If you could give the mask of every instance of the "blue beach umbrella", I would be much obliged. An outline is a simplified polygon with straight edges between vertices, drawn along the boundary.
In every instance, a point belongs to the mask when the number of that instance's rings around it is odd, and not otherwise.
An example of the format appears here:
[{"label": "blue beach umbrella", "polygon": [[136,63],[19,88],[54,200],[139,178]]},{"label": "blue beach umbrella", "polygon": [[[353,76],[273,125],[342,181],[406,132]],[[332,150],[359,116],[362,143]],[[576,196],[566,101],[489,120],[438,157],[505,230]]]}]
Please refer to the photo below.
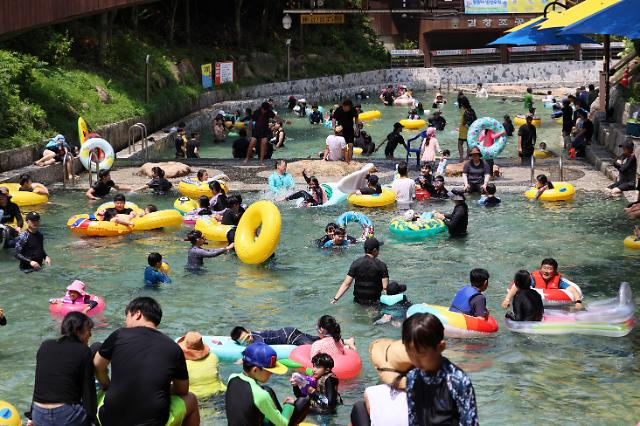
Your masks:
[{"label": "blue beach umbrella", "polygon": [[623,0],[583,19],[567,26],[559,32],[563,35],[592,34],[599,34],[623,36],[628,37],[633,39],[640,38],[640,3],[636,0]]}]

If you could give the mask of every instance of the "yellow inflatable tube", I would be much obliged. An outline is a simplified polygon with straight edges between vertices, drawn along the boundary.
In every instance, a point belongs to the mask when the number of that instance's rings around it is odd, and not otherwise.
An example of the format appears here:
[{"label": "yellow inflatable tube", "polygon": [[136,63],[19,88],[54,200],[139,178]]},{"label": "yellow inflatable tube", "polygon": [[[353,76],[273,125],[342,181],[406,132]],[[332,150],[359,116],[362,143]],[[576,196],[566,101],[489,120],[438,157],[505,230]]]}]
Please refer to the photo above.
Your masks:
[{"label": "yellow inflatable tube", "polygon": [[415,130],[420,129],[426,126],[427,122],[425,120],[419,119],[415,120],[409,119],[403,119],[405,120],[400,120],[400,124],[406,128],[408,129]]},{"label": "yellow inflatable tube", "polygon": [[396,196],[394,192],[389,189],[383,188],[381,194],[375,195],[359,195],[353,194],[348,197],[348,202],[353,205],[367,207],[380,207],[392,204],[396,201]]},{"label": "yellow inflatable tube", "polygon": [[136,232],[148,231],[165,227],[172,227],[181,226],[183,218],[179,211],[173,210],[162,210],[146,214],[143,216],[134,218],[130,221],[133,223],[133,231]]},{"label": "yellow inflatable tube", "polygon": [[[571,200],[575,194],[575,190],[572,184],[561,182],[553,182],[554,189],[550,189],[545,191],[538,199],[542,201],[564,201]],[[534,199],[538,191],[535,187],[532,187],[523,194],[529,199]]]},{"label": "yellow inflatable tube", "polygon": [[353,149],[353,153],[356,155],[362,155],[363,151],[363,149],[359,147],[354,147]]},{"label": "yellow inflatable tube", "polygon": [[361,121],[370,121],[381,118],[381,112],[378,110],[373,110],[371,111],[367,111],[363,112],[358,115],[358,120]]},{"label": "yellow inflatable tube", "polygon": [[[42,204],[48,202],[48,195],[37,194],[33,192],[25,191],[19,191],[20,184],[16,183],[2,183],[0,186],[8,187],[11,197],[11,201],[20,207],[25,206],[29,206]],[[40,186],[44,187],[45,186],[39,183],[32,183],[34,188]]]},{"label": "yellow inflatable tube", "polygon": [[230,225],[223,225],[211,217],[207,216],[202,216],[197,219],[193,229],[201,231],[203,235],[206,239],[211,241],[226,242],[227,240],[227,233],[233,227]]},{"label": "yellow inflatable tube", "polygon": [[[189,178],[179,182],[178,186],[178,190],[182,195],[190,198],[196,200],[201,196],[206,196],[210,198],[214,195],[209,187],[209,182],[197,181],[199,180]],[[225,192],[228,192],[228,188],[226,184],[220,181],[219,182],[221,186]]]},{"label": "yellow inflatable tube", "polygon": [[134,227],[132,227],[108,221],[91,220],[90,214],[79,214],[71,217],[67,222],[67,226],[71,231],[85,236],[96,237],[108,237],[124,235],[131,233]]},{"label": "yellow inflatable tube", "polygon": [[640,239],[637,239],[635,235],[627,236],[624,240],[624,246],[628,248],[635,249],[640,249]]},{"label": "yellow inflatable tube", "polygon": [[[513,120],[513,123],[518,126],[520,126],[526,124],[526,116],[521,114],[520,115],[516,115]],[[541,118],[536,116],[534,116],[532,122],[532,124],[536,127],[540,127],[542,123]]]},{"label": "yellow inflatable tube", "polygon": [[[235,251],[241,261],[248,264],[260,264],[269,258],[274,252],[279,242],[281,227],[281,215],[276,205],[269,201],[263,200],[250,205],[242,216],[236,231],[235,240]],[[260,234],[256,236],[257,230],[261,227]]]},{"label": "yellow inflatable tube", "polygon": [[535,150],[533,154],[535,158],[547,158],[552,156],[550,152],[548,151]]},{"label": "yellow inflatable tube", "polygon": [[179,197],[174,203],[174,208],[178,211],[183,215],[189,212],[198,208],[199,204],[197,201],[193,200],[188,197]]}]

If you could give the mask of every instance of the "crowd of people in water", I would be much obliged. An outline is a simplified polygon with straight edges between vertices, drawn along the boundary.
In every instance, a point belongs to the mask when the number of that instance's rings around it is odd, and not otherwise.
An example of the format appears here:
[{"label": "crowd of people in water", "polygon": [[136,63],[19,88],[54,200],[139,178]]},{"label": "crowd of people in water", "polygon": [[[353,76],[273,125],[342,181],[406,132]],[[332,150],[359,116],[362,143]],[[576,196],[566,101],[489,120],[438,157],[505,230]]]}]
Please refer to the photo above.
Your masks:
[{"label": "crowd of people in water", "polygon": [[[200,424],[199,401],[224,394],[227,423],[234,426],[300,424],[308,414],[333,416],[341,402],[340,380],[335,373],[336,360],[357,347],[354,338],[343,338],[340,324],[330,315],[322,315],[315,324],[317,335],[306,334],[295,326],[255,331],[247,325],[237,325],[228,333],[231,340],[243,346],[240,371],[223,382],[219,375],[218,359],[199,331],[191,330],[175,341],[158,330],[163,314],[161,306],[151,297],[137,297],[125,307],[125,327],[116,330],[102,342],[90,343],[94,322],[88,315],[100,305],[81,280],[72,281],[63,297],[50,299],[52,305],[81,307],[63,317],[58,338],[43,342],[37,352],[33,399],[27,413],[34,425],[67,425]],[[449,424],[474,425],[479,423],[474,388],[468,375],[442,355],[447,343],[443,323],[429,312],[405,316],[412,303],[405,294],[407,286],[391,280],[387,266],[381,259],[383,242],[366,234],[360,239],[348,235],[344,227],[331,222],[316,243],[319,248],[341,247],[362,243],[364,255],[353,261],[330,303],[337,304],[353,289],[353,303],[378,309],[371,325],[392,324],[401,328],[401,340],[377,339],[370,346],[368,355],[382,383],[365,388],[362,400],[352,405],[351,425],[416,425]],[[419,140],[419,175],[411,179],[407,162],[399,160],[391,189],[400,207],[408,208],[422,189],[433,199],[453,201],[451,213],[431,212],[434,219],[442,220],[452,238],[467,235],[469,212],[466,196],[481,193],[480,204],[493,208],[502,204],[492,179],[494,164],[476,147],[464,152],[470,125],[478,118],[468,98],[461,91],[456,100],[459,110],[458,153],[462,168],[462,188],[445,188],[446,167],[452,162],[451,151],[441,148],[436,134],[448,125],[439,108],[448,101],[438,92],[431,107],[435,109],[424,130],[406,141],[401,134],[405,127],[398,121],[382,143],[376,145],[358,118],[363,108],[348,98],[324,115],[316,102],[309,109],[305,99],[289,98],[286,107],[315,126],[329,121],[332,130],[319,157],[327,161],[352,161],[354,147],[370,155],[384,146],[385,156],[392,159],[399,144],[410,150],[411,141]],[[237,128],[238,138],[232,143],[233,157],[247,162],[257,155],[261,164],[286,144],[285,122],[274,112],[271,98],[257,109],[228,115],[221,111],[211,123],[215,142],[223,142],[229,135],[230,128]],[[241,194],[228,194],[218,180],[211,180],[206,170],[198,170],[196,180],[208,185],[213,196],[201,196],[192,215],[217,217],[222,225],[231,225],[224,248],[206,249],[207,239],[199,229],[187,232],[186,270],[201,271],[205,260],[235,251],[235,229],[246,209]],[[582,294],[560,273],[557,260],[545,257],[536,271],[517,270],[501,305],[511,321],[542,321],[545,308],[538,289],[564,289],[571,294],[575,310],[582,308]],[[41,215],[32,211],[23,216],[7,188],[0,186],[0,213],[5,247],[14,248],[21,272],[34,272],[52,263],[40,231]],[[114,206],[96,212],[96,219],[131,226],[132,218],[158,211],[152,203],[139,212],[129,207],[122,192],[148,190],[167,196],[173,187],[162,168],[154,167],[151,181],[137,189],[114,183],[108,170],[102,170],[85,196],[91,200],[111,198]],[[593,86],[557,103],[552,97],[544,100],[558,110],[566,149],[581,157],[594,132],[588,109],[595,99]],[[297,191],[285,159],[278,159],[267,186],[281,200],[300,200],[302,206],[316,206],[328,203],[328,194],[317,177],[301,172],[308,189]],[[487,269],[475,268],[469,272],[469,282],[454,294],[448,311],[484,319],[490,316],[485,295],[491,278]],[[272,345],[310,345],[310,369],[290,375],[291,396],[281,400],[267,384],[272,375],[288,373]],[[517,131],[519,155],[527,165],[537,141],[534,119],[536,110],[531,89],[524,95],[525,121]],[[620,178],[609,187],[613,195],[636,188],[634,144],[626,141],[614,166],[620,171]],[[172,283],[161,253],[151,252],[142,278],[146,287],[159,287]],[[199,158],[200,133],[187,134],[183,123],[176,129],[175,158]],[[389,86],[378,97],[387,106],[412,99],[411,89]],[[58,137],[38,165],[46,165],[73,151]],[[357,195],[382,194],[380,180],[373,168],[365,178],[365,185],[355,191]],[[26,175],[20,178],[20,190],[44,194],[47,190]],[[536,199],[555,185],[542,173],[535,178]],[[406,119],[417,120],[426,115],[422,103],[412,104]],[[505,116],[503,126],[508,137],[517,132],[509,116]],[[406,210],[403,217],[408,222],[421,220],[413,210]],[[479,83],[475,97],[486,98],[489,92]],[[354,98],[362,101],[371,97],[363,88]],[[0,327],[8,323],[0,308]],[[381,302],[384,296],[393,296],[392,303]]]}]

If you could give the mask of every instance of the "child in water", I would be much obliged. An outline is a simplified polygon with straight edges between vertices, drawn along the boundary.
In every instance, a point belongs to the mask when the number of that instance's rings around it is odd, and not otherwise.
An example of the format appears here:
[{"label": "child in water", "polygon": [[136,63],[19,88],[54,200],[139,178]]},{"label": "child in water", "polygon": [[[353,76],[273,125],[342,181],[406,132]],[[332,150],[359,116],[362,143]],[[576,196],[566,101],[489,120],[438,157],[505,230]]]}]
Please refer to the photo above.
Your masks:
[{"label": "child in water", "polygon": [[446,171],[446,167],[448,163],[450,160],[451,155],[450,150],[446,149],[442,151],[442,155],[438,164],[435,175],[438,176],[444,176]]},{"label": "child in water", "polygon": [[339,380],[332,371],[334,365],[334,361],[332,357],[325,353],[318,353],[312,358],[311,362],[313,367],[311,375],[303,375],[299,373],[293,373],[289,382],[293,385],[293,392],[296,397],[310,397],[310,412],[316,414],[334,414],[338,404],[342,404],[342,400],[338,391]]},{"label": "child in water", "polygon": [[395,281],[388,283],[386,295],[382,295],[380,301],[380,309],[381,317],[374,322],[374,325],[379,325],[391,322],[394,326],[398,327],[401,325],[401,321],[406,317],[407,310],[412,304],[404,293],[405,293],[408,287]]},{"label": "child in water", "polygon": [[144,274],[144,281],[145,287],[153,287],[162,284],[168,284],[172,282],[170,277],[168,275],[168,265],[163,264],[162,255],[156,252],[151,252],[148,257],[148,265],[145,269]]},{"label": "child in water", "polygon": [[49,304],[86,304],[86,307],[82,311],[85,315],[90,310],[94,308],[98,305],[97,301],[93,300],[91,295],[85,292],[86,285],[81,280],[74,280],[66,289],[66,293],[64,297],[60,298],[54,298],[49,300]]},{"label": "child in water", "polygon": [[492,206],[496,206],[501,203],[501,199],[495,196],[497,189],[494,183],[489,183],[486,187],[486,191],[485,193],[478,202],[481,205],[488,207]]},{"label": "child in water", "polygon": [[317,246],[322,248],[325,244],[333,239],[333,235],[334,231],[339,226],[335,223],[331,222],[331,223],[327,224],[325,228],[325,235],[321,238],[317,240],[316,241]]},{"label": "child in water", "polygon": [[513,132],[515,131],[515,128],[509,115],[504,115],[503,120],[504,120],[502,124],[505,131],[507,137],[513,136]]},{"label": "child in water", "polygon": [[188,251],[188,256],[186,268],[191,269],[198,270],[204,267],[203,259],[215,257],[230,251],[234,249],[234,243],[232,243],[223,248],[217,249],[206,249],[202,248],[207,242],[201,231],[197,230],[193,230],[188,233],[185,241],[189,241],[191,243],[191,247]]},{"label": "child in water", "polygon": [[506,313],[505,317],[514,321],[542,321],[544,310],[542,299],[539,293],[531,287],[531,276],[529,272],[525,270],[520,270],[515,275],[514,280],[514,284],[517,289],[511,303],[513,311]]},{"label": "child in water", "polygon": [[544,174],[539,174],[536,178],[535,188],[537,189],[537,193],[534,199],[534,200],[538,200],[541,195],[547,190],[554,189],[554,185],[553,184]]},{"label": "child in water", "polygon": [[333,233],[331,239],[323,244],[322,248],[342,247],[346,247],[357,242],[357,241],[354,237],[346,235],[346,230],[343,228],[338,226],[334,228]]},{"label": "child in water", "polygon": [[480,268],[475,268],[470,271],[470,285],[465,286],[457,292],[451,304],[449,311],[461,313],[471,316],[477,317],[488,318],[489,312],[486,307],[486,298],[482,293],[486,291],[488,287],[489,274],[487,270]]}]

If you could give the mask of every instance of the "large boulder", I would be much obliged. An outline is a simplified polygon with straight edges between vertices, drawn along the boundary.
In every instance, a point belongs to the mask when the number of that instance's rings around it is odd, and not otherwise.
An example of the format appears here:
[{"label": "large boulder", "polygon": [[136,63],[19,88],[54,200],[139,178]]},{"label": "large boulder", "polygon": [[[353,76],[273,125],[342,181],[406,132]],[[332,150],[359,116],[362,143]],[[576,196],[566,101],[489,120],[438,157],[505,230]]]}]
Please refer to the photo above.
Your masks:
[{"label": "large boulder", "polygon": [[268,78],[272,79],[276,77],[279,61],[275,55],[269,53],[263,52],[252,52],[249,56],[250,66],[256,76]]},{"label": "large boulder", "polygon": [[183,163],[170,161],[171,162],[151,163],[146,163],[141,166],[136,175],[152,177],[152,168],[157,166],[161,168],[165,171],[165,178],[172,178],[186,176],[190,174],[191,170],[189,166]]}]

